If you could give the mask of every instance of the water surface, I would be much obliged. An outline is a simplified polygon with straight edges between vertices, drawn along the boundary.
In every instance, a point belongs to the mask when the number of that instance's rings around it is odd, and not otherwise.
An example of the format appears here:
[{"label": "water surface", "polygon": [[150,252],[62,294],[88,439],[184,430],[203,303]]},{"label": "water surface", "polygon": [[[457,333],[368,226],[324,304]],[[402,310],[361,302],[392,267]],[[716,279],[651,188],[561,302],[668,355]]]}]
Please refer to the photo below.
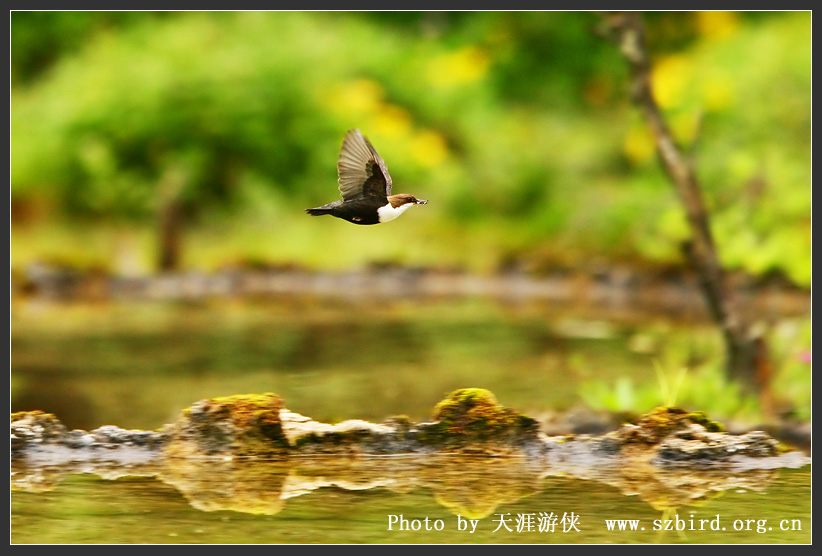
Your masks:
[{"label": "water surface", "polygon": [[[149,430],[173,421],[184,408],[203,398],[248,393],[276,392],[289,409],[326,423],[359,418],[378,422],[401,413],[418,422],[429,418],[435,404],[456,388],[477,387],[491,389],[502,404],[533,415],[572,408],[581,403],[584,386],[592,380],[608,383],[627,376],[637,382],[654,379],[654,358],[662,357],[671,338],[686,339],[684,352],[696,360],[719,357],[718,342],[701,340],[711,328],[697,322],[677,323],[657,317],[606,319],[545,305],[460,302],[335,303],[316,298],[283,301],[227,300],[202,303],[67,305],[13,304],[11,312],[10,409],[52,411],[67,427],[91,430],[103,425]],[[548,469],[526,469],[493,460],[468,464],[426,463],[427,471],[378,460],[353,478],[319,466],[286,467],[272,462],[250,473],[234,467],[216,471],[197,461],[185,471],[165,469],[104,471],[97,468],[12,473],[11,543],[688,543],[810,543],[811,519],[811,469],[771,471],[716,480],[705,473],[667,477],[661,482],[606,469],[589,476]],[[724,530],[654,530],[654,521],[678,516],[681,520],[718,519]],[[609,531],[606,519],[639,520],[636,531]],[[392,515],[420,525],[420,530],[388,530]],[[779,522],[792,519],[790,531],[779,530]],[[474,533],[470,524],[459,519],[477,519]],[[554,531],[545,530],[554,515]]]},{"label": "water surface", "polygon": [[445,475],[438,481],[401,487],[389,480],[385,486],[326,481],[315,475],[312,489],[294,490],[294,478],[272,463],[266,472],[247,483],[235,479],[229,492],[222,478],[214,484],[200,477],[195,488],[184,491],[156,477],[128,477],[108,480],[92,474],[67,474],[55,488],[41,492],[11,492],[11,543],[500,543],[810,543],[811,535],[810,468],[777,471],[751,476],[739,475],[739,487],[711,493],[679,507],[665,507],[671,493],[647,491],[633,494],[614,484],[559,475],[510,480],[499,461],[463,467],[459,481]]}]

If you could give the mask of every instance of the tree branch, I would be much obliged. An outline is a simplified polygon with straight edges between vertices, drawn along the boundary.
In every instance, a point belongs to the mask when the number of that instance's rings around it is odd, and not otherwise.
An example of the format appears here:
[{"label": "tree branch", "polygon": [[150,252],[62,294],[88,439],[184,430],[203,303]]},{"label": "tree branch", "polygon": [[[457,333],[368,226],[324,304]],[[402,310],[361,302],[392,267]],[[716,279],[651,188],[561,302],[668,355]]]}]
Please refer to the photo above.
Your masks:
[{"label": "tree branch", "polygon": [[677,145],[653,94],[651,79],[651,67],[642,16],[637,12],[615,12],[600,15],[604,21],[608,35],[617,45],[628,63],[631,75],[630,88],[631,98],[651,128],[660,161],[683,204],[691,232],[691,240],[686,250],[688,258],[699,276],[700,284],[712,317],[722,330],[727,350],[726,368],[730,378],[739,380],[750,389],[760,390],[766,385],[762,383],[763,370],[767,365],[767,352],[764,341],[750,334],[751,327],[743,320],[732,293],[726,284],[725,274],[718,257],[699,183],[690,157],[686,157]]}]

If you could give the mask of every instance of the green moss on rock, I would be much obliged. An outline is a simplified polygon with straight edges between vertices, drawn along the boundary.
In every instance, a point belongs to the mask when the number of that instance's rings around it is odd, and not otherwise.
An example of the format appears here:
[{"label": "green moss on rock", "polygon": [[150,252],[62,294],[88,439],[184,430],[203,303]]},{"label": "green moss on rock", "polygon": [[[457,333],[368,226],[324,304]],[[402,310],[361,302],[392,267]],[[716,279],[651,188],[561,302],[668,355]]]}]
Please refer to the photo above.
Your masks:
[{"label": "green moss on rock", "polygon": [[620,435],[626,443],[636,442],[648,444],[657,444],[665,438],[694,424],[700,425],[706,432],[724,432],[725,428],[721,423],[711,420],[702,412],[689,412],[683,409],[675,407],[658,407],[640,417],[635,425],[623,427],[620,431]]},{"label": "green moss on rock", "polygon": [[55,415],[38,410],[10,413],[10,446],[11,456],[14,461],[22,457],[27,445],[34,444],[40,446],[47,444],[57,444],[66,439],[68,431]]},{"label": "green moss on rock", "polygon": [[490,391],[478,388],[467,388],[454,391],[435,406],[432,425],[420,431],[418,439],[425,443],[467,444],[485,441],[502,441],[513,447],[522,442],[536,439],[538,428],[536,420],[501,405]]},{"label": "green moss on rock", "polygon": [[686,415],[686,418],[692,422],[702,425],[707,432],[725,432],[726,430],[722,423],[709,419],[704,412],[691,412]]},{"label": "green moss on rock", "polygon": [[40,410],[33,410],[31,411],[22,411],[10,413],[10,423],[14,423],[23,420],[34,420],[43,423],[59,423],[59,421],[54,414],[44,412]]}]

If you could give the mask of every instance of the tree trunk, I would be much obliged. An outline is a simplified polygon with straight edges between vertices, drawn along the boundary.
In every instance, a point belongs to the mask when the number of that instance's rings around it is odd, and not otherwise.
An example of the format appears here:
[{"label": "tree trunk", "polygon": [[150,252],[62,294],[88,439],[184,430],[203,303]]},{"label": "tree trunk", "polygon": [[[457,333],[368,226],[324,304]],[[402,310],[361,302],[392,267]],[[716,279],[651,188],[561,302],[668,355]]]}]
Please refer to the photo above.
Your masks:
[{"label": "tree trunk", "polygon": [[691,240],[686,249],[687,257],[697,274],[711,316],[721,329],[726,349],[726,377],[739,383],[749,392],[765,392],[770,381],[770,369],[767,345],[762,337],[752,333],[752,329],[738,309],[733,292],[727,287],[725,274],[718,257],[700,187],[690,160],[686,159],[676,144],[653,94],[651,83],[651,70],[642,15],[636,12],[605,13],[604,20],[608,30],[628,62],[631,72],[631,97],[650,127],[655,140],[657,152],[663,167],[672,182],[685,210],[691,233]]},{"label": "tree trunk", "polygon": [[180,164],[170,164],[160,178],[158,185],[158,239],[157,266],[159,271],[174,271],[180,268],[182,253],[182,240],[185,223],[185,214],[184,205],[181,199],[181,193],[189,180],[189,174],[184,166]]},{"label": "tree trunk", "polygon": [[178,270],[180,266],[183,224],[183,212],[180,203],[176,200],[170,200],[163,204],[159,212],[159,245],[157,266],[160,271],[171,271]]}]

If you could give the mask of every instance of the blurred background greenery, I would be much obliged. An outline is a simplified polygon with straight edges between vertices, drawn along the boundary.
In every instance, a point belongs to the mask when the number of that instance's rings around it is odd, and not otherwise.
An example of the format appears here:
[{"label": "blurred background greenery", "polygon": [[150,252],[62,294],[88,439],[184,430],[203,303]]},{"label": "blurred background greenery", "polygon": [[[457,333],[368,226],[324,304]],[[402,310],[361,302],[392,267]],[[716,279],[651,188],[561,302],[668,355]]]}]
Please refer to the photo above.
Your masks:
[{"label": "blurred background greenery", "polygon": [[[171,206],[180,219],[181,254],[173,266],[208,270],[236,261],[299,264],[317,268],[349,267],[377,261],[489,271],[514,264],[533,270],[603,260],[645,265],[681,264],[680,242],[688,235],[677,198],[658,165],[649,132],[626,98],[626,67],[615,47],[595,35],[596,15],[579,12],[11,12],[10,180],[12,268],[41,259],[102,268],[114,273],[151,272],[158,267],[158,217]],[[654,88],[680,141],[693,146],[723,262],[729,267],[758,275],[779,275],[802,287],[811,282],[811,12],[658,12],[646,15],[654,58]],[[431,201],[396,224],[377,230],[308,218],[301,209],[337,199],[335,161],[344,131],[360,127],[388,162],[398,192],[408,191]]]},{"label": "blurred background greenery", "polygon": [[[380,265],[420,266],[488,274],[511,268],[538,275],[560,269],[624,265],[637,269],[684,268],[681,244],[689,237],[679,200],[656,160],[652,138],[627,96],[627,66],[616,48],[597,34],[598,17],[584,12],[16,12],[10,17],[10,262],[13,273],[40,261],[129,277],[176,269],[209,272],[232,264],[292,266],[321,271]],[[615,411],[644,410],[668,400],[681,368],[689,369],[678,400],[727,416],[749,410],[737,392],[723,381],[717,330],[688,325],[681,331],[649,319],[645,326],[607,333],[605,340],[624,351],[601,357],[590,342],[570,350],[562,323],[543,324],[559,310],[534,306],[538,319],[486,306],[424,308],[415,314],[406,304],[370,313],[376,328],[408,329],[393,341],[366,341],[390,335],[373,329],[346,306],[326,323],[322,305],[311,300],[239,317],[234,306],[183,310],[131,307],[41,315],[31,311],[12,313],[12,408],[45,409],[68,400],[82,414],[95,404],[111,409],[73,422],[77,425],[157,426],[200,397],[273,389],[285,394],[288,406],[322,420],[405,412],[418,419],[451,388],[490,385],[503,402],[524,409],[569,406],[579,400]],[[711,12],[646,13],[656,93],[677,138],[694,155],[722,261],[730,270],[808,290],[811,284],[811,12]],[[430,200],[395,223],[372,228],[305,216],[304,209],[337,199],[336,162],[344,131],[357,127],[372,140],[391,170],[395,190]],[[810,419],[810,306],[807,318],[774,326],[781,391]],[[78,374],[79,386],[51,389],[61,372]],[[415,339],[397,368],[385,362],[406,344]],[[350,410],[354,389],[366,410]],[[150,418],[134,418],[139,405]],[[347,357],[352,368],[336,368]]]}]

